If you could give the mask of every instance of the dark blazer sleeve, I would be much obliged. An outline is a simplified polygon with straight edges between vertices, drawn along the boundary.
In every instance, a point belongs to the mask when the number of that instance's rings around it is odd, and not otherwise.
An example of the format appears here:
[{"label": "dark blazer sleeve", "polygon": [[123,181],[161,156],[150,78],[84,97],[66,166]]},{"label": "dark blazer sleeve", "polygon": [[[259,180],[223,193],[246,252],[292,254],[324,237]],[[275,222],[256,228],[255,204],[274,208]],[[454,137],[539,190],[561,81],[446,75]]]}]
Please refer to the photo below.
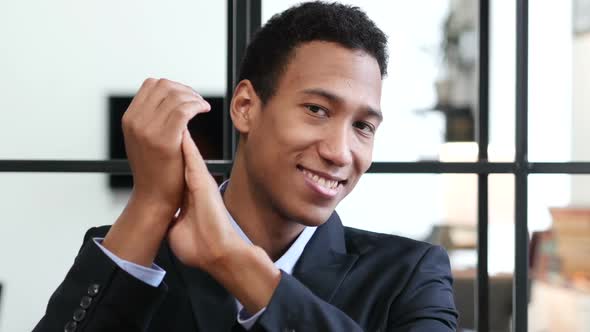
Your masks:
[{"label": "dark blazer sleeve", "polygon": [[390,311],[390,322],[388,326],[388,331],[456,331],[458,315],[455,309],[450,264],[446,251],[441,246],[431,246],[421,258],[403,291],[396,300],[392,307],[397,309]]},{"label": "dark blazer sleeve", "polygon": [[142,331],[146,330],[154,311],[158,307],[166,292],[166,286],[163,282],[158,288],[152,287],[137,279],[118,267],[94,242],[92,238],[97,236],[97,229],[93,228],[86,233],[83,245],[72,266],[63,281],[51,297],[48,303],[45,314],[33,331],[97,331]]},{"label": "dark blazer sleeve", "polygon": [[[391,306],[388,320],[384,325],[384,331],[456,331],[457,314],[455,310],[449,261],[446,252],[441,247],[431,246],[422,257],[416,266],[402,293],[397,296]],[[349,317],[343,311],[319,298],[295,278],[283,272],[280,282],[266,310],[256,323],[260,330],[269,331],[363,331],[362,327]]]},{"label": "dark blazer sleeve", "polygon": [[294,277],[282,271],[281,272],[282,276],[278,286],[273,295],[270,302],[262,316],[258,319],[257,324],[263,331],[323,331],[327,332],[332,331],[362,331],[361,327],[338,308],[324,301],[315,295],[304,285]]}]

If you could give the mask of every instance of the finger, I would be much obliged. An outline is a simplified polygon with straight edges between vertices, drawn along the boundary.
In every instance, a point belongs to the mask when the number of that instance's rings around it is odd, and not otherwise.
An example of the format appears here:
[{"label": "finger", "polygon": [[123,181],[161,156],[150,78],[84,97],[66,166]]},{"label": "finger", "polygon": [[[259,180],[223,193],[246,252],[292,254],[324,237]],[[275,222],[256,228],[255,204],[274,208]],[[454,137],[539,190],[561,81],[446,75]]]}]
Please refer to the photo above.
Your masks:
[{"label": "finger", "polygon": [[[160,107],[168,98],[173,106],[177,96],[181,95],[185,96],[196,95],[192,90],[189,90],[179,83],[164,79],[161,79],[155,84],[145,102],[141,106],[142,112],[136,116],[142,124],[142,126],[153,126],[160,129],[163,129],[163,124],[167,118],[166,114],[161,112]],[[180,138],[178,131],[176,134],[176,139]],[[166,107],[171,107],[171,105],[166,105]]]},{"label": "finger", "polygon": [[152,78],[148,78],[146,79],[145,79],[140,88],[133,99],[136,103],[143,103],[148,96],[149,96],[149,92],[153,89],[158,81],[158,79]]},{"label": "finger", "polygon": [[193,88],[191,86],[180,83],[179,84],[185,87],[188,91],[192,91],[192,92],[200,97],[199,93]]},{"label": "finger", "polygon": [[174,218],[173,222],[177,222],[185,217],[188,207],[188,191],[185,186],[183,197],[183,201],[181,207],[177,212]]},{"label": "finger", "polygon": [[155,111],[160,105],[163,101],[171,92],[175,90],[180,91],[186,91],[186,88],[182,85],[178,83],[165,79],[160,79],[155,85],[153,89],[150,91],[149,95],[146,99],[144,105],[147,110]]},{"label": "finger", "polygon": [[205,177],[209,175],[204,161],[199,151],[188,130],[183,131],[182,147],[185,165],[185,180],[189,191],[193,191],[199,187],[197,182]]},{"label": "finger", "polygon": [[129,115],[133,115],[133,113],[137,112],[137,106],[142,104],[145,100],[151,91],[155,86],[158,80],[153,78],[147,78],[142,84],[138,91],[132,100],[126,112],[131,114]]},{"label": "finger", "polygon": [[[166,118],[164,123],[159,123],[160,136],[167,141],[173,141],[179,143],[181,143],[183,139],[183,131],[187,129],[189,120],[200,112],[202,107],[200,101],[189,101],[175,107],[174,111],[170,111],[171,114]],[[174,113],[174,125],[170,125],[169,116]]]},{"label": "finger", "polygon": [[192,231],[191,226],[186,217],[178,220],[173,224],[169,227],[167,235],[168,243],[170,243],[171,248],[178,259],[185,264],[189,263],[183,259],[186,255],[190,253],[194,254],[195,250],[194,245],[190,240]]},{"label": "finger", "polygon": [[166,120],[165,126],[165,130],[170,133],[177,133],[183,130],[191,119],[198,114],[208,112],[212,109],[209,103],[202,99],[197,101],[187,103],[180,105],[170,112]]},{"label": "finger", "polygon": [[183,91],[177,91],[169,93],[165,98],[156,110],[154,121],[161,123],[163,127],[171,112],[177,107],[184,103],[189,102],[197,102],[201,99],[196,94]]},{"label": "finger", "polygon": [[172,227],[180,221],[183,216],[182,211],[179,211],[178,214],[178,216],[175,215],[171,220],[168,226],[168,233]]}]

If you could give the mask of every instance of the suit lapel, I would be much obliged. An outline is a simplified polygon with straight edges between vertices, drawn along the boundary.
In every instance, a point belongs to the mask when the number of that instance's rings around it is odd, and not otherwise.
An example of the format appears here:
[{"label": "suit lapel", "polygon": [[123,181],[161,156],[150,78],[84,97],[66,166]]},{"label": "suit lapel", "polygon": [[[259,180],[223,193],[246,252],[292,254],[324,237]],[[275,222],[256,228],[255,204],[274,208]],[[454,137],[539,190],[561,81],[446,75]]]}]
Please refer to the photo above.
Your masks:
[{"label": "suit lapel", "polygon": [[336,212],[334,212],[326,223],[318,227],[315,233],[308,243],[300,259],[294,269],[293,275],[305,285],[317,296],[330,303],[346,276],[358,258],[358,255],[352,255],[347,253],[344,235],[344,228]]},{"label": "suit lapel", "polygon": [[236,321],[237,317],[236,305],[234,297],[229,293],[209,275],[204,271],[186,266],[175,258],[177,266],[184,280],[192,306],[193,315],[195,319],[198,331],[229,331]]}]

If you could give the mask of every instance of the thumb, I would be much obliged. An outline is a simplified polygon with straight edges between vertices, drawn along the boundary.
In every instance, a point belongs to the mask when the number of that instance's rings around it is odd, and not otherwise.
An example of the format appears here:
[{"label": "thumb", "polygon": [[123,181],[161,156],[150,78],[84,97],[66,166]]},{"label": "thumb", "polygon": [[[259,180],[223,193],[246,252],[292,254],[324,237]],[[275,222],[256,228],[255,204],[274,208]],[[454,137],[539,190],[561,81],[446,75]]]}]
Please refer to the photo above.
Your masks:
[{"label": "thumb", "polygon": [[178,259],[184,264],[188,264],[185,258],[187,255],[194,254],[196,251],[194,247],[194,243],[190,242],[192,232],[190,224],[186,219],[186,216],[181,217],[174,223],[171,226],[168,230],[167,237],[170,247]]},{"label": "thumb", "polygon": [[188,130],[183,131],[182,147],[185,164],[185,179],[189,191],[191,191],[198,188],[198,184],[199,180],[208,175],[208,171],[204,161],[199,151]]}]

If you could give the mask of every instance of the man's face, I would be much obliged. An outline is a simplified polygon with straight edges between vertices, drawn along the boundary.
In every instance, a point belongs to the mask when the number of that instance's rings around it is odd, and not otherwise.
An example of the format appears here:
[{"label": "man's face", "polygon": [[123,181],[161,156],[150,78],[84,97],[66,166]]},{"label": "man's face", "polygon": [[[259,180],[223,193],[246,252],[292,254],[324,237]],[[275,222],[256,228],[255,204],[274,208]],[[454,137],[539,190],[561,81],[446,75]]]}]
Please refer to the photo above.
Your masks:
[{"label": "man's face", "polygon": [[260,198],[266,200],[282,216],[308,226],[317,226],[326,221],[340,201],[354,188],[360,177],[370,167],[375,131],[381,122],[380,111],[381,83],[380,69],[376,60],[362,51],[347,49],[335,43],[314,41],[300,45],[293,53],[285,71],[280,78],[275,94],[268,101],[262,110],[252,113],[251,126],[245,142],[245,160],[248,174]]}]

